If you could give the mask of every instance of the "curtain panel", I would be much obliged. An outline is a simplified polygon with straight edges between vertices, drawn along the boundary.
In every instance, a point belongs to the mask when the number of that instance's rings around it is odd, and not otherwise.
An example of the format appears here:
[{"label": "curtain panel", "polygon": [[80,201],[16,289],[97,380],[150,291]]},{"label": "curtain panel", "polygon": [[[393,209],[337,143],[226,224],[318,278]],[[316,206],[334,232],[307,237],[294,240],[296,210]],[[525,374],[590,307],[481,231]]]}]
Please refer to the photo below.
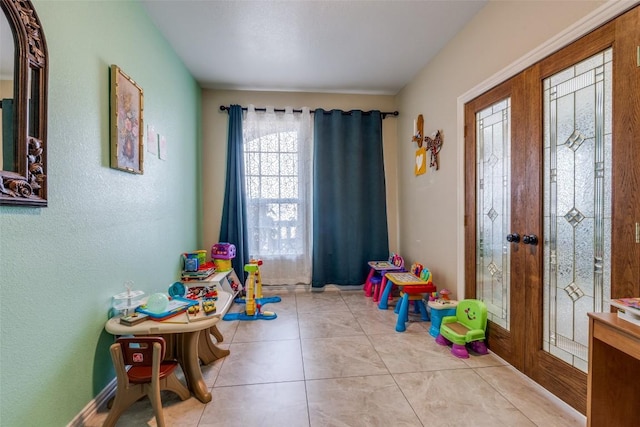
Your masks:
[{"label": "curtain panel", "polygon": [[232,265],[239,279],[244,283],[244,267],[249,261],[247,238],[247,214],[245,196],[243,143],[243,113],[240,105],[231,105],[228,112],[229,116],[227,153],[227,175],[223,208],[219,238],[220,242],[227,242],[236,245],[236,256],[232,261]]},{"label": "curtain panel", "polygon": [[314,113],[314,161],[312,287],[322,287],[327,284],[346,285],[363,285],[368,271],[367,260],[386,260],[389,255],[385,182],[382,139],[382,117],[379,111],[365,112],[316,109]]},{"label": "curtain panel", "polygon": [[309,108],[303,108],[301,113],[294,113],[292,107],[286,107],[284,112],[275,112],[273,107],[267,107],[265,112],[256,112],[254,105],[249,105],[244,125],[245,169],[249,255],[262,259],[261,276],[263,284],[309,284],[311,280],[311,164],[312,148],[311,117]]}]

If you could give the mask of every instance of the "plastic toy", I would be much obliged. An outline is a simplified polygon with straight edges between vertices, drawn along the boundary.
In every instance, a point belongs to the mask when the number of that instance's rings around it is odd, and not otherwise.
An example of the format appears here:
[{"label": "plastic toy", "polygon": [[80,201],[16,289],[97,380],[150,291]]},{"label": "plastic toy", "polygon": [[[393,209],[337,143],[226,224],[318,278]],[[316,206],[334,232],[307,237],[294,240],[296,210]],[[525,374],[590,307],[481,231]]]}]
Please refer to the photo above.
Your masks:
[{"label": "plastic toy", "polygon": [[166,311],[169,303],[169,299],[168,296],[162,293],[155,293],[150,295],[146,303],[146,309],[153,314],[157,314],[162,313]]},{"label": "plastic toy", "polygon": [[215,313],[216,312],[216,308],[215,301],[213,298],[204,298],[202,302],[202,304],[203,310],[206,315],[210,315]]},{"label": "plastic toy", "polygon": [[246,296],[244,301],[245,305],[245,311],[237,313],[226,313],[222,320],[271,320],[277,317],[276,313],[268,311],[261,311],[262,304],[256,301],[255,295],[256,289],[256,280],[259,280],[259,263],[252,263],[245,265],[244,270],[248,273],[247,280],[245,287],[246,291]]},{"label": "plastic toy", "polygon": [[[394,311],[398,316],[396,324],[396,332],[404,332],[406,329],[406,323],[409,318],[409,305],[412,301],[418,311],[421,315],[421,319],[425,321],[430,319],[423,300],[424,294],[428,294],[436,291],[436,287],[430,282],[423,280],[413,272],[417,271],[421,272],[425,270],[420,264],[413,264],[410,272],[391,272],[386,275],[388,282],[400,288],[400,299],[396,305]],[[386,297],[391,288],[390,284],[387,284],[379,303],[379,309],[387,309]]]},{"label": "plastic toy", "polygon": [[133,312],[136,308],[142,304],[142,298],[145,292],[141,291],[132,290],[133,286],[133,281],[128,281],[124,284],[126,291],[113,296],[113,309],[120,313],[124,314],[126,316]]},{"label": "plastic toy", "polygon": [[[278,296],[264,297],[262,293],[262,283],[260,271],[259,267],[264,263],[261,259],[251,259],[248,264],[254,264],[258,266],[258,269],[253,273],[255,276],[255,288],[254,297],[257,304],[262,305],[269,303],[274,303],[281,302],[281,298]],[[241,304],[245,303],[246,297],[235,298],[234,302]]]},{"label": "plastic toy", "polygon": [[436,342],[441,345],[452,345],[451,353],[458,358],[468,358],[469,356],[466,346],[467,345],[475,352],[479,354],[487,354],[488,352],[485,342],[485,332],[487,321],[487,310],[486,306],[482,301],[474,299],[467,299],[459,302],[456,308],[456,315],[443,317],[440,329],[440,334],[436,337]]},{"label": "plastic toy", "polygon": [[[170,299],[165,295],[158,293],[150,296],[146,304],[144,304],[135,309],[139,313],[147,314],[151,320],[162,321],[187,311],[190,306],[196,305],[199,303],[193,300],[177,297]],[[158,310],[163,309],[163,312]]]},{"label": "plastic toy", "polygon": [[391,252],[387,261],[369,261],[370,271],[364,286],[365,294],[367,296],[373,296],[373,301],[378,302],[383,292],[383,287],[386,282],[384,277],[387,272],[396,271],[404,271],[404,259],[398,254]]},{"label": "plastic toy", "polygon": [[217,271],[227,271],[232,269],[232,265],[231,261],[236,255],[236,249],[235,245],[225,242],[221,242],[213,245],[211,249],[211,257],[215,265]]},{"label": "plastic toy", "polygon": [[[375,262],[370,261],[369,264],[371,266],[372,272],[369,277],[369,291],[373,297],[373,302],[379,302],[387,282],[384,278],[384,275],[392,271],[404,271],[404,258],[395,253],[391,252],[388,262]],[[367,293],[367,288],[365,288],[365,296]],[[387,298],[391,298],[391,294],[389,294]]]}]

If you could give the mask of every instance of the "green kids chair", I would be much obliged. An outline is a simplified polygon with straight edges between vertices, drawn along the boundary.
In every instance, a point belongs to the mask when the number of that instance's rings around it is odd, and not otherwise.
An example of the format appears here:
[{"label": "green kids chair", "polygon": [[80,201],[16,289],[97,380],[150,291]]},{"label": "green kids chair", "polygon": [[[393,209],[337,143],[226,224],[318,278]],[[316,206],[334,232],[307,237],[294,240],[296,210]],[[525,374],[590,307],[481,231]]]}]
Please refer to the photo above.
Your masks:
[{"label": "green kids chair", "polygon": [[452,345],[451,353],[458,358],[468,358],[469,356],[466,346],[467,345],[475,352],[479,354],[487,354],[488,351],[484,341],[487,321],[487,310],[486,306],[482,301],[474,299],[466,299],[459,302],[456,309],[456,315],[443,317],[439,334],[436,339],[436,342],[441,345]]}]

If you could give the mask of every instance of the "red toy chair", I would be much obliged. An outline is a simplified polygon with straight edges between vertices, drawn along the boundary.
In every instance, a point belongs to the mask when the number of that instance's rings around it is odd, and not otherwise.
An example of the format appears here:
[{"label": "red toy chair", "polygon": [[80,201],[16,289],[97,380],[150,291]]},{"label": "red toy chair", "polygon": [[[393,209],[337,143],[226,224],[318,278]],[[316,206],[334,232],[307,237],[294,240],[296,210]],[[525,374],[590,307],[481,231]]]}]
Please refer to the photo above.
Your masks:
[{"label": "red toy chair", "polygon": [[[169,390],[175,392],[183,401],[190,397],[190,391],[176,378],[175,369],[179,363],[175,361],[162,361],[164,357],[166,344],[164,339],[160,337],[134,337],[132,338],[119,338],[110,348],[112,360],[116,371],[117,381],[117,388],[114,402],[109,414],[103,426],[114,426],[122,413],[135,402],[146,395],[150,398],[158,427],[165,427],[160,390]],[[131,366],[129,370],[125,369],[127,365]]]}]

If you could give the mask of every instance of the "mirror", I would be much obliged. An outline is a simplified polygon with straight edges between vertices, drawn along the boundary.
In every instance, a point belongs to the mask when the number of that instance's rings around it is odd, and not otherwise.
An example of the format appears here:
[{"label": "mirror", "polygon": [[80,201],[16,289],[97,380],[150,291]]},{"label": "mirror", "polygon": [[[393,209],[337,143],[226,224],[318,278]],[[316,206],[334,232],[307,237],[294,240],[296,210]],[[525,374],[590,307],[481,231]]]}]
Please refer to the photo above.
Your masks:
[{"label": "mirror", "polygon": [[0,4],[3,14],[0,19],[0,99],[2,110],[0,149],[0,205],[11,205],[41,207],[47,207],[46,147],[48,58],[44,34],[35,10],[30,0],[0,0]]}]

